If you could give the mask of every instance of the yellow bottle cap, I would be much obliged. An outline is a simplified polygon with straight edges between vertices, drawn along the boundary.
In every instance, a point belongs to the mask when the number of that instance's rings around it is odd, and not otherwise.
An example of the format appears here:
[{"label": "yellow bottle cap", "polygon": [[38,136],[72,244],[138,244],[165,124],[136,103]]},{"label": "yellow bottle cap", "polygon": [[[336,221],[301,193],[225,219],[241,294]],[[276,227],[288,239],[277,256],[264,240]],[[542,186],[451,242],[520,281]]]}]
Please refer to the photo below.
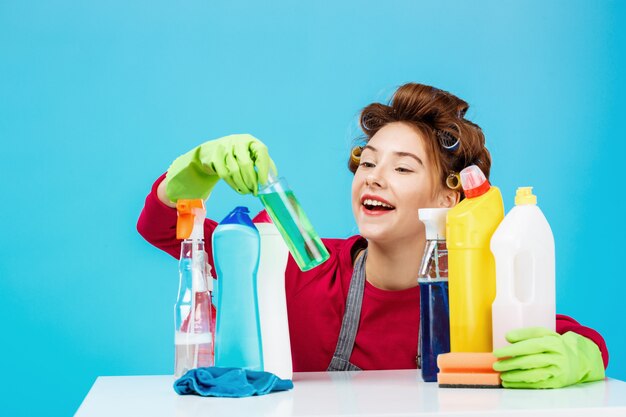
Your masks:
[{"label": "yellow bottle cap", "polygon": [[518,187],[516,194],[515,201],[515,205],[537,205],[537,197],[532,192],[533,187]]}]

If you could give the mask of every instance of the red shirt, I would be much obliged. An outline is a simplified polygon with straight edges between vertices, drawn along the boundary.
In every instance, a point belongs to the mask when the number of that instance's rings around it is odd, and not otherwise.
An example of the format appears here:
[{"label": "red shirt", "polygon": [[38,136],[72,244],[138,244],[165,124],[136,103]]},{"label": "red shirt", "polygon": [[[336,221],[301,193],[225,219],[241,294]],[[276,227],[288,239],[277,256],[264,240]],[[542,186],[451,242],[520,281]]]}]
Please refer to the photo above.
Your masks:
[{"label": "red shirt", "polygon": [[[353,255],[357,249],[366,247],[367,243],[361,236],[353,236],[347,239],[322,239],[331,257],[323,264],[307,272],[301,271],[290,255],[285,274],[287,304],[293,365],[294,371],[325,371],[329,365],[337,343],[353,268]],[[417,344],[420,312],[419,287],[396,291],[389,291],[378,289],[366,281],[364,291],[360,321],[350,362],[364,370],[381,369],[403,369],[416,368]],[[180,241],[175,238],[177,214],[175,209],[166,206],[157,197],[156,190],[163,176],[155,182],[139,218],[137,226],[139,233],[150,243],[178,259],[180,251]],[[556,329],[561,334],[571,330],[594,341],[600,349],[606,367],[608,363],[608,352],[602,336],[594,330],[581,325],[570,317],[557,314]],[[205,222],[205,245],[212,267],[213,263],[210,237],[218,223],[208,218]]]}]

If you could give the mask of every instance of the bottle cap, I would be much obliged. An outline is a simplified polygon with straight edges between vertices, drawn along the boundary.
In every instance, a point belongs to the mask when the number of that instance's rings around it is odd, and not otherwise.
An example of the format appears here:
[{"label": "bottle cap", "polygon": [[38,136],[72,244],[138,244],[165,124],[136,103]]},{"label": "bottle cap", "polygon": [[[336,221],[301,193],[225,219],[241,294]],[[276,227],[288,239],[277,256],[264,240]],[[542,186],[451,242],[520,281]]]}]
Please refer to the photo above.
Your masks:
[{"label": "bottle cap", "polygon": [[515,201],[515,205],[537,205],[537,197],[532,192],[533,187],[518,187],[516,192]]},{"label": "bottle cap", "polygon": [[248,214],[250,210],[244,206],[239,206],[234,209],[219,223],[220,225],[229,224],[238,224],[248,226],[252,228],[256,228],[253,223]]},{"label": "bottle cap", "polygon": [[426,230],[426,240],[446,240],[446,218],[449,208],[426,208],[418,210],[420,220],[424,223]]},{"label": "bottle cap", "polygon": [[253,219],[253,223],[259,232],[261,236],[268,235],[281,235],[278,229],[273,222],[271,218],[266,210],[261,210]]},{"label": "bottle cap", "polygon": [[460,173],[462,187],[467,198],[474,198],[483,195],[490,189],[490,185],[484,174],[477,165],[472,165],[463,169]]},{"label": "bottle cap", "polygon": [[273,223],[271,218],[267,212],[266,210],[261,210],[253,219],[253,223]]}]

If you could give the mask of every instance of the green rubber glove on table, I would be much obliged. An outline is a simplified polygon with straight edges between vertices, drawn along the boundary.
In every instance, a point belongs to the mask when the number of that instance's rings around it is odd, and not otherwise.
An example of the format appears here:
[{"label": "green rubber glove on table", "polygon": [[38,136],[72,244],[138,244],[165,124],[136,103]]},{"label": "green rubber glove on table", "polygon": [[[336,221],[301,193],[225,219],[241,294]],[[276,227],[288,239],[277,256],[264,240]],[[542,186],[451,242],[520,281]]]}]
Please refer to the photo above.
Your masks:
[{"label": "green rubber glove on table", "polygon": [[223,180],[240,194],[252,193],[256,196],[259,183],[263,184],[267,182],[268,174],[271,168],[276,174],[276,166],[269,156],[267,148],[261,141],[248,134],[239,134],[226,136],[215,140],[208,141],[176,159],[169,168],[165,180],[167,197],[174,202],[183,198],[193,199],[198,198],[207,199],[219,179]]},{"label": "green rubber glove on table", "polygon": [[593,341],[574,332],[568,332],[562,335],[543,327],[533,327],[514,330],[506,334],[506,339],[512,344],[492,352],[498,358],[504,358],[493,364],[493,369],[501,373],[502,385],[506,388],[559,388],[582,382],[601,380],[605,377],[603,360],[599,349]]}]

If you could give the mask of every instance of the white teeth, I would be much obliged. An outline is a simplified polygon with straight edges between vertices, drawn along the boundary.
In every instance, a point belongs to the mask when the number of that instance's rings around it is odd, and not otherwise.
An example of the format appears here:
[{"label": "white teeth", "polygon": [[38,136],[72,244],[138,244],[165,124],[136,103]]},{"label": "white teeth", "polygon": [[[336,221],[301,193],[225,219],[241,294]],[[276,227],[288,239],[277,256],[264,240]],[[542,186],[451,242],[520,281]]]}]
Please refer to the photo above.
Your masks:
[{"label": "white teeth", "polygon": [[379,206],[387,208],[393,209],[393,206],[389,205],[377,200],[369,199],[365,199],[362,204],[364,205],[375,206]]}]

